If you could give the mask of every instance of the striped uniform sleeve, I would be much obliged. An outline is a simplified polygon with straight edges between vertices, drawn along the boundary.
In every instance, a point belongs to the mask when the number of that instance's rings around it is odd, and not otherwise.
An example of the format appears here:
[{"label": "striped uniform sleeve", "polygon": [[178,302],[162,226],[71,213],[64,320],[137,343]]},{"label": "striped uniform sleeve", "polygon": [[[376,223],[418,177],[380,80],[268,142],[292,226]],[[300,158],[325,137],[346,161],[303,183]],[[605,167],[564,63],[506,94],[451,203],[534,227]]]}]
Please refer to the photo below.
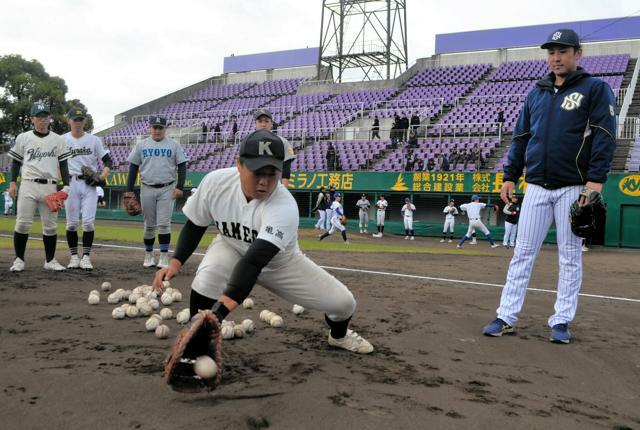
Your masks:
[{"label": "striped uniform sleeve", "polygon": [[24,159],[23,154],[24,156],[24,139],[23,135],[19,135],[16,140],[15,145],[9,150],[8,155],[13,159],[21,163],[22,163]]},{"label": "striped uniform sleeve", "polygon": [[67,160],[72,157],[72,153],[66,141],[63,137],[59,136],[58,136],[57,140],[58,140],[56,147],[57,147],[58,159],[59,163],[61,161]]}]

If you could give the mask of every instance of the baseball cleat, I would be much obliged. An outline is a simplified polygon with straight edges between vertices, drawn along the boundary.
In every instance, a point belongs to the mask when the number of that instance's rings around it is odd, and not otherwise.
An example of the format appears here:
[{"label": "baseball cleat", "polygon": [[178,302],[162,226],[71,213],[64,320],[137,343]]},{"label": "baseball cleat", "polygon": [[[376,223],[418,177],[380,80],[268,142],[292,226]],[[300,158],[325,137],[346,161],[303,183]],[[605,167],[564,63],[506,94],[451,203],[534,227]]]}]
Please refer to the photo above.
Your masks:
[{"label": "baseball cleat", "polygon": [[474,237],[470,243],[470,244],[475,245],[477,244],[477,241]]},{"label": "baseball cleat", "polygon": [[491,248],[496,248],[500,246],[500,245],[495,243],[491,245]]},{"label": "baseball cleat", "polygon": [[362,229],[360,229],[360,234],[363,234],[364,232],[364,230]]},{"label": "baseball cleat", "polygon": [[440,243],[444,243],[445,241],[445,239],[441,239],[440,242]]},{"label": "baseball cleat", "polygon": [[411,236],[410,239],[411,240],[413,240],[411,241],[415,240],[415,236]]},{"label": "baseball cleat", "polygon": [[80,263],[79,265],[81,269],[86,270],[93,270],[93,266],[89,255],[84,255],[80,261]]},{"label": "baseball cleat", "polygon": [[355,332],[349,329],[348,329],[345,337],[338,339],[333,338],[329,333],[328,341],[329,345],[345,349],[349,351],[361,354],[366,354],[371,353],[374,349],[370,343]]},{"label": "baseball cleat", "polygon": [[498,337],[504,334],[509,334],[514,333],[515,329],[504,321],[503,319],[497,318],[489,324],[483,328],[483,334],[487,336]]},{"label": "baseball cleat", "polygon": [[9,270],[12,272],[21,272],[24,270],[25,266],[25,264],[23,260],[19,258],[16,258],[14,261],[13,265],[11,266]]},{"label": "baseball cleat", "polygon": [[409,238],[409,236],[405,236],[405,240],[408,240]]},{"label": "baseball cleat", "polygon": [[169,259],[168,252],[161,252],[160,255],[157,265],[158,268],[165,268],[169,266]]},{"label": "baseball cleat", "polygon": [[458,248],[461,249],[463,246],[459,244],[455,246]]},{"label": "baseball cleat", "polygon": [[71,256],[69,264],[67,266],[68,269],[76,269],[80,267],[80,259],[78,255],[76,254],[71,255]]},{"label": "baseball cleat", "polygon": [[63,266],[62,266],[55,258],[48,262],[45,262],[43,266],[45,270],[54,271],[63,271],[67,269]]},{"label": "baseball cleat", "polygon": [[584,245],[582,245],[582,252],[588,252],[589,250],[589,248]]},{"label": "baseball cleat", "polygon": [[452,239],[450,239],[446,242],[451,243],[452,243]]},{"label": "baseball cleat", "polygon": [[152,267],[156,265],[155,261],[154,260],[153,253],[151,252],[145,252],[145,257],[143,265],[145,267]]},{"label": "baseball cleat", "polygon": [[564,323],[562,324],[557,324],[553,326],[551,330],[550,341],[554,343],[559,343],[566,344],[570,343],[571,339],[571,335],[568,329],[568,324]]}]

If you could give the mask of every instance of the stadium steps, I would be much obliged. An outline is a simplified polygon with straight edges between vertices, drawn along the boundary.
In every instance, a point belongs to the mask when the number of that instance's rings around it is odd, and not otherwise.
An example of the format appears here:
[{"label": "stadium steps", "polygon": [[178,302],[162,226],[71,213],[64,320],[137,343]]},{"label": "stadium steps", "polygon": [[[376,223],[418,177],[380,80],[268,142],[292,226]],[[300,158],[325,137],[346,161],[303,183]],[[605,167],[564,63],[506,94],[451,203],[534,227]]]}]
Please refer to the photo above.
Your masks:
[{"label": "stadium steps", "polygon": [[512,135],[503,135],[502,139],[494,149],[491,156],[487,157],[485,161],[485,170],[493,170],[496,165],[502,158],[509,148],[511,143]]},{"label": "stadium steps", "polygon": [[613,157],[611,167],[611,172],[625,172],[626,164],[628,160],[630,151],[633,146],[633,139],[629,139],[617,138],[616,141],[616,148]]},{"label": "stadium steps", "polygon": [[[626,88],[629,86],[633,73],[636,63],[639,59],[630,58],[629,61],[628,66],[624,74],[624,77],[620,88]],[[616,106],[616,115],[619,114],[623,104],[619,103],[621,104]],[[636,88],[635,94],[637,95],[638,92]]]}]

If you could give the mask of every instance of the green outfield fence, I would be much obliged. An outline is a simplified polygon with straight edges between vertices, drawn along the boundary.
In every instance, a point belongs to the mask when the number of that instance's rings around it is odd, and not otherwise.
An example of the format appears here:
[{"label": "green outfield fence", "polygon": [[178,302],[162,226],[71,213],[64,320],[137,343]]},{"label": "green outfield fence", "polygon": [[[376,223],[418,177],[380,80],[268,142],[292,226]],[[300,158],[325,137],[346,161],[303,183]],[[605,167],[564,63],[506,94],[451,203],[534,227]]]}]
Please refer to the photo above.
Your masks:
[{"label": "green outfield fence", "polygon": [[[389,202],[384,233],[405,234],[400,210],[406,197],[410,197],[416,207],[414,227],[417,236],[440,236],[444,219],[443,209],[451,198],[456,199],[456,205],[469,202],[472,194],[478,194],[483,202],[501,204],[499,193],[503,178],[502,173],[476,172],[472,173],[452,172],[293,172],[290,182],[290,189],[298,204],[301,227],[312,228],[316,221],[311,211],[319,188],[333,186],[344,194],[343,201],[350,231],[358,229],[358,211],[355,204],[363,192],[373,204],[383,194]],[[604,236],[594,241],[607,246],[640,248],[640,174],[610,174],[603,190],[604,197],[607,204],[607,222]],[[106,207],[98,209],[97,215],[99,219],[123,220],[142,219],[142,216],[130,217],[121,210],[121,200],[128,173],[114,172],[109,175],[105,192]],[[504,231],[504,216],[501,211],[485,210],[484,221],[496,239],[501,239]],[[206,173],[196,172],[187,174],[186,186],[188,195],[190,189],[197,187]],[[183,197],[177,201],[172,221],[183,224],[185,218],[181,211],[187,197]],[[459,237],[467,231],[466,216],[458,216],[456,222],[455,237]],[[369,232],[375,232],[375,214],[373,209],[370,213]],[[517,186],[517,193],[522,196],[526,190],[526,182],[521,180]],[[7,188],[6,175],[0,172],[0,190]],[[555,242],[555,231],[552,227],[546,241]],[[3,211],[4,200],[0,199]]]}]

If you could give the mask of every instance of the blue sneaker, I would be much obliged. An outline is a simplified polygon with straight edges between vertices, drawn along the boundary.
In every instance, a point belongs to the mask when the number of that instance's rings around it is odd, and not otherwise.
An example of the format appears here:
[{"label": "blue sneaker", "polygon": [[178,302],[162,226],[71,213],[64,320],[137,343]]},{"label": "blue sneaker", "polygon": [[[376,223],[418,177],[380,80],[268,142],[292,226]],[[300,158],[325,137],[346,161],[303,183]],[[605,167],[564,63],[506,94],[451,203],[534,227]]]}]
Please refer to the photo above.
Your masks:
[{"label": "blue sneaker", "polygon": [[483,335],[497,337],[504,335],[502,334],[507,334],[514,333],[514,328],[501,319],[498,318],[483,328]]},{"label": "blue sneaker", "polygon": [[571,335],[568,329],[568,324],[565,323],[561,324],[557,324],[553,326],[551,330],[550,341],[556,343],[561,343],[566,344],[570,343]]}]

